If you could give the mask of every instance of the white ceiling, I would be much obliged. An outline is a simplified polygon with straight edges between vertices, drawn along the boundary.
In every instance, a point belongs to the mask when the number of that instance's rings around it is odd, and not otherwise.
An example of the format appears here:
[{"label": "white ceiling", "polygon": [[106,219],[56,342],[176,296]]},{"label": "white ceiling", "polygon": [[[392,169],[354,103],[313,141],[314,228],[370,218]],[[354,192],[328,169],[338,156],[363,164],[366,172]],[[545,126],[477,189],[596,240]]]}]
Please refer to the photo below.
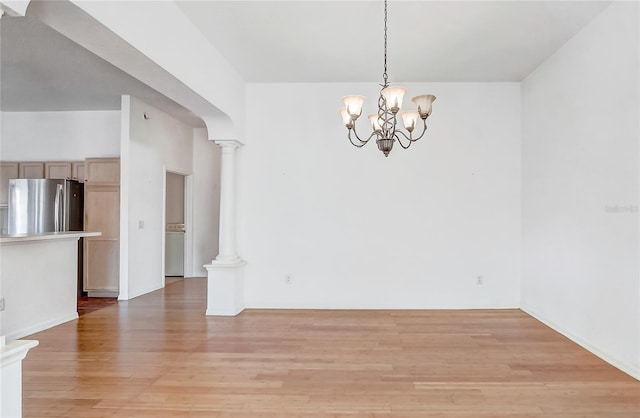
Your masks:
[{"label": "white ceiling", "polygon": [[[606,7],[610,3],[598,1],[467,1],[408,1],[392,0],[389,4],[389,81],[520,81]],[[248,82],[381,82],[383,41],[382,32],[383,1],[233,1],[179,1],[178,6]],[[132,94],[171,114],[192,126],[203,126],[201,120],[194,114],[56,32],[33,18],[4,16],[1,21],[0,108],[4,111],[88,110],[111,110],[120,108],[120,94]]]},{"label": "white ceiling", "polygon": [[[389,81],[520,81],[606,7],[608,2],[588,1],[403,1],[391,0],[389,4]],[[179,6],[187,16],[242,75],[248,82],[337,82],[380,81],[383,62],[383,0],[373,1],[179,1]]]}]

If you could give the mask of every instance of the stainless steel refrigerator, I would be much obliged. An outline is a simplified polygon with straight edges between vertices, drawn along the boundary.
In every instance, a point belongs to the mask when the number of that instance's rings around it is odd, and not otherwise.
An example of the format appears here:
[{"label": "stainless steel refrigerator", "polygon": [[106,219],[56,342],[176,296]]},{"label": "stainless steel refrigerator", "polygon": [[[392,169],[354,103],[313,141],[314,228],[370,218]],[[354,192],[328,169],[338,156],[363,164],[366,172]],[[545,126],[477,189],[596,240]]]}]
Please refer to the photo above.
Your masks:
[{"label": "stainless steel refrigerator", "polygon": [[71,231],[83,231],[84,195],[83,184],[73,180],[41,179],[11,179],[9,183],[8,210],[8,231],[9,235],[22,234],[37,234],[50,232]]}]

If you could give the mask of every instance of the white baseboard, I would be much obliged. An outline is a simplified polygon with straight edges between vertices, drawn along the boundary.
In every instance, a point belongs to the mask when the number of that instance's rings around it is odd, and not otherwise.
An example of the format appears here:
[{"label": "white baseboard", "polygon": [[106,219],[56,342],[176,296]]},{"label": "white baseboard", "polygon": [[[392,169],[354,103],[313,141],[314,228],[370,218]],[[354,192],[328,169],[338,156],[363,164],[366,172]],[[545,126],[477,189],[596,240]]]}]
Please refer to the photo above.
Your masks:
[{"label": "white baseboard", "polygon": [[205,315],[210,316],[236,316],[244,310],[244,308],[234,310],[226,309],[207,309]]},{"label": "white baseboard", "polygon": [[634,378],[640,381],[640,367],[619,360],[609,354],[602,351],[551,321],[550,321],[543,317],[530,307],[525,306],[521,306],[521,310],[561,334],[568,338],[588,351],[615,367]]},{"label": "white baseboard", "polygon": [[11,332],[6,334],[6,341],[19,339],[42,331],[67,322],[78,319],[78,315],[76,311],[72,314],[69,314],[61,316],[57,318],[45,321],[38,324],[34,325]]},{"label": "white baseboard", "polygon": [[398,303],[394,304],[368,303],[360,301],[356,303],[317,303],[313,302],[309,303],[293,303],[289,301],[276,301],[262,300],[258,302],[252,301],[246,301],[245,306],[246,309],[271,309],[294,310],[446,310],[520,310],[520,305],[482,305],[474,304],[446,305],[403,305]]},{"label": "white baseboard", "polygon": [[130,294],[128,300],[134,299],[134,298],[145,295],[145,294],[150,293],[154,291],[159,290],[163,288],[162,284],[154,286],[153,286],[141,291],[135,292],[137,293]]}]

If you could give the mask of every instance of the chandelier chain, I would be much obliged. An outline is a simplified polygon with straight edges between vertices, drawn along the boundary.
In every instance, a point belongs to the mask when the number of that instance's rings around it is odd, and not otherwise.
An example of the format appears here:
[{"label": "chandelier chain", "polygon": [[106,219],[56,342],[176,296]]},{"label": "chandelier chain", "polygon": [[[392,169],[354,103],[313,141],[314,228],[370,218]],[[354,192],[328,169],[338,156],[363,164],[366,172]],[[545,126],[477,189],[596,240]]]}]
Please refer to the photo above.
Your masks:
[{"label": "chandelier chain", "polygon": [[387,61],[387,0],[385,0],[384,3],[384,71],[383,75],[384,83],[384,87],[388,87]]}]

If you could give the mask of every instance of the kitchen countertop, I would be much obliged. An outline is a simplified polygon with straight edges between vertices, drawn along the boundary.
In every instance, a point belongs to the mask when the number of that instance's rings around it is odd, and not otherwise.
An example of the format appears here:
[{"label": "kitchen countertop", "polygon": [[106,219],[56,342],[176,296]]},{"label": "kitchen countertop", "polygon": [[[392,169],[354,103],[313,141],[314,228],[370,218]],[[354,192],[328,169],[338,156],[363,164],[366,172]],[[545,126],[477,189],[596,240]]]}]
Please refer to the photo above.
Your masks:
[{"label": "kitchen countertop", "polygon": [[20,243],[24,242],[35,241],[69,239],[77,239],[83,237],[102,236],[101,232],[77,231],[66,231],[64,232],[55,232],[39,234],[23,235],[0,235],[0,244]]}]

